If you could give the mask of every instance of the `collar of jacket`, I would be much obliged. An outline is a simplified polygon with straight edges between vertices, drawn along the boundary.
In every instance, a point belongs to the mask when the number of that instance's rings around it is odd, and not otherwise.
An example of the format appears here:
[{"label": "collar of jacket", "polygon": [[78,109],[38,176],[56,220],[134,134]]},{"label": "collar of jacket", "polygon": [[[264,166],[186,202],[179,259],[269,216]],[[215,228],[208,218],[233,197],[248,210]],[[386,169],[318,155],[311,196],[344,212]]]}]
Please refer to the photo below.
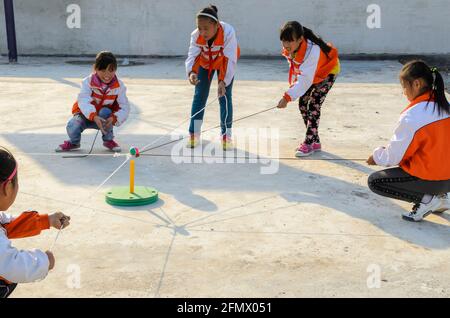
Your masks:
[{"label": "collar of jacket", "polygon": [[284,47],[283,49],[282,54],[282,55],[289,59],[297,64],[302,64],[304,60],[306,53],[308,45],[308,44],[307,40],[301,41],[299,49],[295,52],[295,55],[293,59]]},{"label": "collar of jacket", "polygon": [[426,101],[433,102],[435,101],[433,97],[432,99],[432,92],[430,91],[427,92],[415,98],[402,112],[402,113],[406,111],[416,105],[422,102]]},{"label": "collar of jacket", "polygon": [[[100,79],[96,73],[93,73],[91,78],[91,82],[90,83],[91,87],[100,89],[101,91],[102,89],[102,83]],[[120,86],[116,75],[114,77],[110,83],[106,85],[108,85],[108,89],[114,89],[119,87]]]},{"label": "collar of jacket", "polygon": [[[213,46],[224,46],[224,31],[222,26],[219,21],[219,27],[214,41],[212,45]],[[200,34],[196,42],[199,45],[203,46],[207,45],[207,42]]]}]

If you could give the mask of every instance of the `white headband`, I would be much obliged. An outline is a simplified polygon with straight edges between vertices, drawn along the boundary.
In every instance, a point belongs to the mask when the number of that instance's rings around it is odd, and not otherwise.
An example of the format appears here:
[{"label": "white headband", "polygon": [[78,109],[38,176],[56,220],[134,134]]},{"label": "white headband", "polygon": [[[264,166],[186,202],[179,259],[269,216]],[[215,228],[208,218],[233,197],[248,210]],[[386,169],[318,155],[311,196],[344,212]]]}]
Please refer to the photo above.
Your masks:
[{"label": "white headband", "polygon": [[200,16],[205,16],[211,18],[217,22],[218,22],[218,18],[217,18],[214,16],[207,13],[199,13],[198,12],[197,17]]}]

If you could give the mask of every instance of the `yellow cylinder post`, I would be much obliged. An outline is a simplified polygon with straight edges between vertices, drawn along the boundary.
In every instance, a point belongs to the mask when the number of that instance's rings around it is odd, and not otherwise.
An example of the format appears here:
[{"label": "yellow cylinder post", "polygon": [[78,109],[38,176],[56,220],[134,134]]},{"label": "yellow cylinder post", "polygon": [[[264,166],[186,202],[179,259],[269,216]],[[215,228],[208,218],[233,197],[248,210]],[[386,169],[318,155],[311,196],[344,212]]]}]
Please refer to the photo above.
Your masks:
[{"label": "yellow cylinder post", "polygon": [[134,160],[130,160],[130,193],[134,193],[134,186],[135,168],[135,164]]}]

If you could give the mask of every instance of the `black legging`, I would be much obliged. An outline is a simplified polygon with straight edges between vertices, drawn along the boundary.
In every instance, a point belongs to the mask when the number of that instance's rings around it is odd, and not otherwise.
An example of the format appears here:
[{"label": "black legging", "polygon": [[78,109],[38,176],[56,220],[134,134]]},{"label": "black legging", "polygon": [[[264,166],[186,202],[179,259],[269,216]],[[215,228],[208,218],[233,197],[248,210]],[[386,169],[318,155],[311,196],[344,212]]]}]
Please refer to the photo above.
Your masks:
[{"label": "black legging", "polygon": [[438,181],[429,181],[420,179],[410,175],[401,168],[397,167],[387,169],[372,173],[368,179],[368,187],[375,193],[387,197],[415,203],[420,203],[425,194],[434,195],[444,194],[450,192],[450,180]]},{"label": "black legging", "polygon": [[7,284],[5,281],[1,280],[0,281],[0,298],[7,298],[13,292],[17,285],[18,284],[13,283],[11,284]]}]

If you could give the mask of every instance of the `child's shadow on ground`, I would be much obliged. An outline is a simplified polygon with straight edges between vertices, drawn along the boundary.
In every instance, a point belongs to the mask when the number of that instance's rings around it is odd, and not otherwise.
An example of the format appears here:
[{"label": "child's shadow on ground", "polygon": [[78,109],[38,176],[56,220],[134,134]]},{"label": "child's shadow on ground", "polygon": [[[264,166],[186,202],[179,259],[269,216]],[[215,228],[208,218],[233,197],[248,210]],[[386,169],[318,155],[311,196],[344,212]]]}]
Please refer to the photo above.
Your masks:
[{"label": "child's shadow on ground", "polygon": [[[359,219],[366,220],[387,233],[406,241],[429,248],[444,249],[450,247],[449,226],[426,221],[416,224],[403,221],[400,216],[404,209],[390,200],[373,194],[367,187],[329,176],[302,170],[302,162],[285,164],[281,161],[275,174],[269,175],[261,174],[261,164],[242,163],[228,164],[215,163],[209,164],[176,164],[171,156],[171,145],[158,149],[158,152],[170,155],[165,157],[141,157],[136,162],[136,184],[153,186],[163,193],[171,195],[178,201],[192,209],[209,212],[213,218],[221,214],[216,204],[209,199],[194,192],[199,191],[207,191],[222,192],[237,203],[241,203],[239,193],[247,192],[264,193],[275,193],[288,202],[312,203],[333,209]],[[76,186],[97,185],[123,161],[119,158],[107,157],[91,157],[83,159],[64,159],[58,156],[37,156],[32,158],[62,183]],[[10,134],[2,136],[12,144],[25,152],[48,152],[48,144],[53,145],[64,138],[64,135],[44,134]],[[125,150],[127,144],[142,144],[160,137],[153,135],[120,135]],[[123,185],[124,180],[128,180],[128,169],[123,169],[108,182],[109,186]],[[371,173],[370,169],[358,163],[350,163],[337,159],[334,163],[345,165],[365,174]],[[327,152],[321,155],[338,159],[340,158]],[[71,167],[75,173],[67,174],[67,167]],[[47,146],[41,142],[33,142],[34,139],[47,142]],[[252,155],[246,151],[247,156]]]}]

